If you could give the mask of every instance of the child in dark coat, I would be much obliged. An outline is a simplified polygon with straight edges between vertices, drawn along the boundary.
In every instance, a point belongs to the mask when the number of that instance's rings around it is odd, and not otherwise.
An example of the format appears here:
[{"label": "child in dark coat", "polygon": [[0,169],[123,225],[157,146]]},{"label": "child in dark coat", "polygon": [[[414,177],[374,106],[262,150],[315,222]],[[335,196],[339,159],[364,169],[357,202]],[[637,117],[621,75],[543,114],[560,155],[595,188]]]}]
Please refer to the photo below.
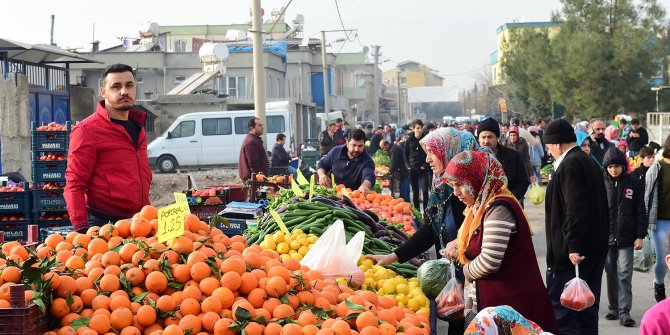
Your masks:
[{"label": "child in dark coat", "polygon": [[639,154],[641,161],[640,166],[634,170],[631,174],[632,177],[641,180],[643,185],[645,184],[645,175],[649,168],[654,162],[655,154],[654,149],[648,146],[644,146],[639,150]]},{"label": "child in dark coat", "polygon": [[643,249],[643,240],[647,233],[648,220],[644,202],[644,186],[639,179],[635,179],[626,173],[627,167],[627,161],[625,155],[616,148],[611,148],[605,153],[603,164],[608,202],[610,214],[609,247],[605,265],[607,281],[607,291],[609,303],[609,311],[605,318],[609,320],[619,320],[622,326],[631,327],[635,325],[635,321],[630,316],[632,301],[633,250]]}]

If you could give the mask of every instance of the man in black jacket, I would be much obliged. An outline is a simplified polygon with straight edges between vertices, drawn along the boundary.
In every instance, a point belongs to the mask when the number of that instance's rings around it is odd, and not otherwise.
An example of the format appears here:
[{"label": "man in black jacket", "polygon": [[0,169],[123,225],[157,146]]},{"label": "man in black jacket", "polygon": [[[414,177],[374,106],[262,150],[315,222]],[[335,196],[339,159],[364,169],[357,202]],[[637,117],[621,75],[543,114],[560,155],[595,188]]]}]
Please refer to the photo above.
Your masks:
[{"label": "man in black jacket", "polygon": [[414,207],[420,211],[420,191],[423,196],[423,209],[427,208],[430,185],[432,173],[429,165],[426,161],[426,154],[419,142],[425,135],[423,131],[424,123],[419,119],[415,119],[411,125],[412,132],[409,135],[404,147],[404,158],[406,165],[410,170],[409,173]]},{"label": "man in black jacket", "polygon": [[370,156],[374,156],[374,155],[380,147],[380,143],[383,138],[382,129],[380,125],[374,132],[370,139],[370,144],[368,148],[368,152]]},{"label": "man in black jacket", "polygon": [[[603,269],[608,249],[609,214],[602,170],[598,167],[597,163],[577,146],[575,133],[569,122],[563,119],[551,121],[545,132],[545,142],[551,155],[555,158],[553,175],[547,188],[545,203],[545,215],[547,250],[547,287],[561,334],[598,334],[598,313]],[[563,307],[560,302],[560,297],[566,283],[575,277],[575,265],[579,265],[579,277],[587,282],[595,297],[595,304],[579,312]]]},{"label": "man in black jacket", "polygon": [[604,121],[599,119],[592,119],[590,123],[588,128],[591,139],[591,153],[601,165],[604,157],[605,152],[611,147],[615,146],[605,138],[605,132],[606,126]]},{"label": "man in black jacket", "polygon": [[497,121],[492,118],[487,118],[478,124],[477,135],[480,146],[490,148],[494,153],[496,157],[501,164],[508,179],[508,188],[511,192],[519,201],[523,205],[523,199],[530,183],[528,175],[522,159],[519,153],[515,150],[499,144],[500,131],[500,127]]},{"label": "man in black jacket", "polygon": [[337,127],[335,123],[330,123],[327,129],[323,131],[320,135],[320,155],[323,157],[327,155],[331,149],[338,145],[337,142],[336,135]]},{"label": "man in black jacket", "polygon": [[645,128],[640,126],[640,122],[639,119],[631,119],[631,131],[626,139],[627,143],[628,143],[629,157],[634,157],[638,155],[640,149],[645,146],[649,142],[648,133]]},{"label": "man in black jacket", "polygon": [[644,186],[639,179],[634,178],[627,174],[627,161],[625,155],[616,148],[611,148],[605,153],[603,164],[610,218],[609,235],[609,248],[605,266],[607,281],[607,293],[609,304],[609,311],[605,317],[609,320],[620,320],[620,324],[626,327],[631,327],[635,325],[635,321],[630,316],[632,299],[633,250],[640,250],[643,246],[643,240],[647,233],[648,221],[644,199]]},{"label": "man in black jacket", "polygon": [[399,190],[399,196],[409,203],[409,181],[408,170],[405,164],[403,149],[397,144],[393,144],[383,139],[380,143],[380,148],[385,151],[389,152],[390,155],[391,165],[389,169],[389,174],[393,179],[393,183],[397,182]]}]

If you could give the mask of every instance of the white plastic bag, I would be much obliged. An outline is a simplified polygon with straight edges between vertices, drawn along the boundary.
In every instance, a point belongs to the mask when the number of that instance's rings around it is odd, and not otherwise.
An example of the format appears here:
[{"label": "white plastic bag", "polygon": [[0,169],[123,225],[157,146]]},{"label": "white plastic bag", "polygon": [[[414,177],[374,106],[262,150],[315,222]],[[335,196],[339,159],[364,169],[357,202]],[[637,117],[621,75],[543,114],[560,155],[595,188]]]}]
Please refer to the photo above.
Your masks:
[{"label": "white plastic bag", "polygon": [[581,311],[592,306],[595,302],[595,297],[588,285],[585,281],[579,278],[579,274],[578,265],[576,265],[576,277],[565,284],[564,289],[560,297],[561,306],[577,311]]},{"label": "white plastic bag", "polygon": [[461,319],[465,306],[463,285],[458,280],[455,275],[455,267],[451,265],[451,278],[447,283],[435,300],[436,304],[436,314],[439,319],[446,321],[451,321],[455,319],[460,319],[456,317],[455,313],[460,312],[460,317]]},{"label": "white plastic bag", "polygon": [[323,233],[303,258],[300,263],[314,270],[320,271],[326,279],[346,278],[348,282],[354,286],[359,286],[363,284],[365,279],[365,274],[358,268],[357,263],[361,255],[364,243],[365,232],[357,232],[347,245],[344,226],[342,220],[338,220]]},{"label": "white plastic bag", "polygon": [[545,196],[545,192],[543,188],[537,183],[533,183],[528,192],[528,194],[532,204],[537,205],[541,204],[544,200]]}]

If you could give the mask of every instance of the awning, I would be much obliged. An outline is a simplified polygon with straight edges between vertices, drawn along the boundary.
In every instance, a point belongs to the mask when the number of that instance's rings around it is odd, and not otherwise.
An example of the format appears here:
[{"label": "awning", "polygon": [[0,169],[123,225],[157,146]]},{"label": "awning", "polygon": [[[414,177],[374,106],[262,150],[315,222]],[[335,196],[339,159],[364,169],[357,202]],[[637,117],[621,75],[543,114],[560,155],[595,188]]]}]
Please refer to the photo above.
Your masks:
[{"label": "awning", "polygon": [[36,45],[0,38],[0,53],[7,53],[9,59],[37,64],[73,63],[98,63],[103,64],[100,61],[74,53],[66,51],[54,46],[46,45]]}]

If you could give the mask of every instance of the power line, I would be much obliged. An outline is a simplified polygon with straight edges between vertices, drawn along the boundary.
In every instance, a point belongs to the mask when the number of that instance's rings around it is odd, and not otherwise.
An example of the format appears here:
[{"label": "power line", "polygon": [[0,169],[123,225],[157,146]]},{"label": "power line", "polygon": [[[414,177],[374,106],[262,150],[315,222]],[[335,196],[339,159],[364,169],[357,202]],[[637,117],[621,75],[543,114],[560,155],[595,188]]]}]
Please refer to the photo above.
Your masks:
[{"label": "power line", "polygon": [[338,0],[335,0],[335,3],[337,12],[342,28],[345,32],[345,34],[347,41],[352,42],[356,41],[355,40],[355,37],[352,41],[349,37],[350,33],[347,33],[347,29],[345,27],[340,11],[339,7]]}]

